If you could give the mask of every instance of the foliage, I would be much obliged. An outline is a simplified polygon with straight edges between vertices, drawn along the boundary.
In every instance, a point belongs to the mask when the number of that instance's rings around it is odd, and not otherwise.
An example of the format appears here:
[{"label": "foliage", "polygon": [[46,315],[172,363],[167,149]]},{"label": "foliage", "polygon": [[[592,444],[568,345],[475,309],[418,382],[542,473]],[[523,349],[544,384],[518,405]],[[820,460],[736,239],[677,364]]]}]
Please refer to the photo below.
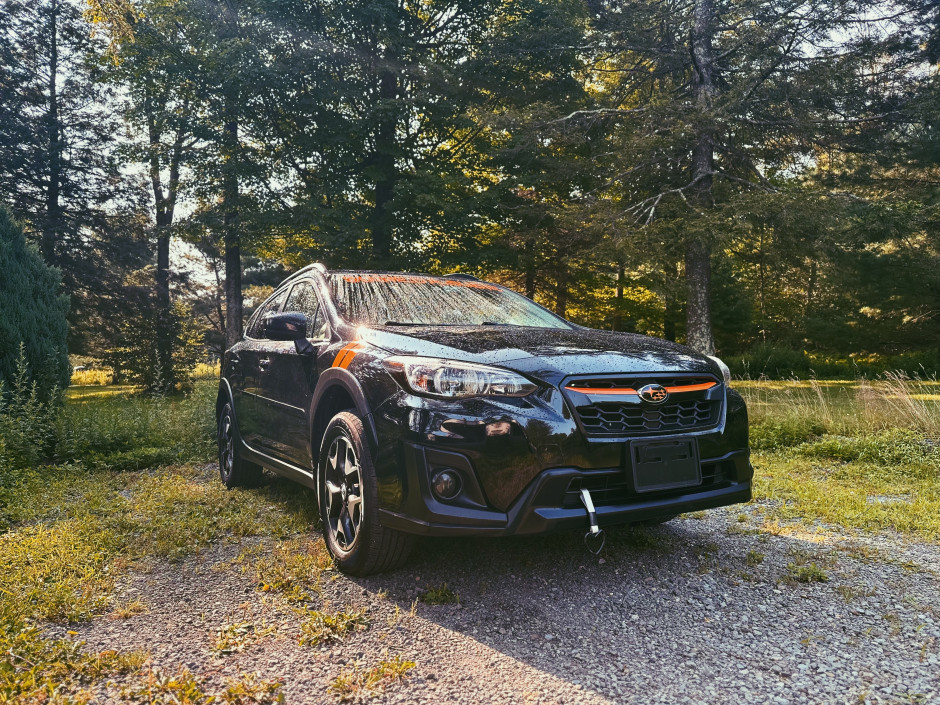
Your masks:
[{"label": "foliage", "polygon": [[[4,48],[0,53],[0,83],[3,95],[0,143],[0,203],[8,204],[37,244],[46,263],[59,269],[65,292],[69,295],[69,345],[72,352],[96,348],[99,336],[107,336],[123,274],[141,264],[145,212],[140,207],[136,179],[125,176],[117,151],[122,128],[114,104],[118,99],[114,89],[104,81],[98,59],[103,44],[88,29],[80,4],[61,0],[0,0],[0,34]],[[22,301],[34,293],[32,287],[19,285],[15,292]],[[41,369],[38,358],[29,360],[35,370]],[[57,284],[45,296],[60,295]],[[0,274],[0,287],[7,276]],[[58,323],[49,322],[57,332]]]},{"label": "foliage", "polygon": [[68,298],[60,292],[60,277],[58,271],[46,265],[35,248],[27,244],[21,227],[13,221],[6,209],[0,206],[0,324],[0,383],[5,383],[8,388],[23,371],[20,363],[25,361],[35,382],[38,396],[44,401],[49,400],[55,389],[63,389],[68,383],[69,366],[66,346]]},{"label": "foliage", "polygon": [[30,384],[28,366],[24,349],[22,343],[8,394],[0,380],[0,488],[10,488],[15,486],[22,471],[36,464],[50,452],[55,443],[56,429],[55,423],[58,410],[55,398],[45,402],[39,400],[38,385],[34,382]]},{"label": "foliage", "polygon": [[273,705],[284,702],[281,682],[261,680],[256,674],[242,674],[238,677],[229,677],[224,679],[225,688],[220,691],[211,687],[207,678],[194,675],[184,667],[175,673],[170,673],[157,669],[149,669],[142,681],[122,690],[122,699],[128,702],[153,705]]},{"label": "foliage", "polygon": [[430,587],[419,595],[420,601],[430,605],[453,604],[460,603],[459,595],[451,589],[445,583],[440,585]]},{"label": "foliage", "polygon": [[[506,283],[583,324],[710,345],[710,328],[720,354],[735,359],[739,375],[868,376],[890,369],[936,373],[940,348],[940,245],[936,169],[940,165],[936,14],[925,0],[904,1],[888,17],[859,0],[694,2],[541,0],[359,0],[337,3],[300,3],[281,0],[89,0],[86,24],[74,3],[3,1],[0,20],[0,138],[0,198],[12,204],[50,263],[60,266],[71,301],[71,343],[86,348],[122,348],[120,319],[135,317],[121,296],[134,272],[147,272],[146,286],[166,309],[169,295],[187,301],[214,350],[236,337],[242,296],[315,259],[333,266],[369,266],[472,272]],[[190,241],[209,265],[209,280],[168,271],[170,238]],[[168,378],[168,328],[157,326],[159,382]],[[60,77],[58,92],[49,90],[50,71]]]},{"label": "foliage", "polygon": [[400,656],[390,659],[386,659],[369,668],[364,669],[357,666],[346,670],[331,683],[328,690],[337,696],[343,701],[349,700],[361,694],[372,695],[394,682],[404,680],[409,671],[416,667],[415,662],[407,660]]},{"label": "foliage", "polygon": [[280,594],[290,603],[300,603],[308,601],[319,591],[321,577],[324,572],[332,567],[332,560],[321,542],[306,538],[283,541],[254,561],[249,562],[252,551],[245,552],[239,559],[254,575],[258,589],[264,592],[272,591]]},{"label": "foliage", "polygon": [[[147,290],[137,290],[132,304],[127,313],[116,321],[118,346],[106,351],[105,359],[114,372],[114,381],[127,382],[143,386],[148,393],[161,394],[191,387],[190,375],[203,355],[203,335],[187,306],[179,300],[173,303],[169,311],[163,308]],[[158,345],[159,340],[169,340],[171,347],[171,368],[162,368]]]},{"label": "foliage", "polygon": [[369,620],[366,616],[365,608],[358,610],[348,610],[331,613],[316,610],[312,610],[307,613],[304,621],[301,625],[301,633],[300,640],[301,644],[313,646],[334,641],[341,641],[351,632],[363,629],[369,624]]}]

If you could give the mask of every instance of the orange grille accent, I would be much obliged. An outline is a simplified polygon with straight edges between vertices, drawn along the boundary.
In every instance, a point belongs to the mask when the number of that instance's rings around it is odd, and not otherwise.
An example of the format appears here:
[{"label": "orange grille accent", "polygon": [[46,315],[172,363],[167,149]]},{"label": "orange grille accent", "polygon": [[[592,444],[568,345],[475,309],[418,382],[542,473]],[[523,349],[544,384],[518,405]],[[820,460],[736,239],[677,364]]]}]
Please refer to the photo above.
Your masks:
[{"label": "orange grille accent", "polygon": [[[628,387],[620,388],[600,388],[580,387],[569,385],[565,387],[572,391],[588,394],[599,395],[637,395],[638,393],[636,389]],[[698,391],[703,391],[717,386],[717,382],[709,382],[699,384],[664,387],[668,394]]]}]

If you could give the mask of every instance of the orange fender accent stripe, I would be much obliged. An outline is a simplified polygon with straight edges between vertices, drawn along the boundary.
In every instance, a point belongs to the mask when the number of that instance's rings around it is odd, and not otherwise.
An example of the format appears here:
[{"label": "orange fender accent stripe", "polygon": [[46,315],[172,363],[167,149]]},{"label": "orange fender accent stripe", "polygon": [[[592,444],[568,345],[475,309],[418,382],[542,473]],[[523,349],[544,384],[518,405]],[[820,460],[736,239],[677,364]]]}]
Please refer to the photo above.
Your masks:
[{"label": "orange fender accent stripe", "polygon": [[346,345],[346,346],[341,349],[334,359],[332,366],[346,369],[356,356],[363,348],[364,344],[358,341]]}]

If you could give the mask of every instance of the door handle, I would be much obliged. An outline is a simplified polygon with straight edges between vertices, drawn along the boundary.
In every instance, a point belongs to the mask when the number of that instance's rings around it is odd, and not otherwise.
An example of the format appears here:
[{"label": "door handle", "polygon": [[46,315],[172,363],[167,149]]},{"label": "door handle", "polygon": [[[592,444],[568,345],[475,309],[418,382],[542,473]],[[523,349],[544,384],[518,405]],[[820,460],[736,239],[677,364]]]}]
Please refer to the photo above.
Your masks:
[{"label": "door handle", "polygon": [[270,363],[272,361],[268,358],[261,358],[263,359],[259,359],[258,363],[260,368],[263,369],[267,367]]}]

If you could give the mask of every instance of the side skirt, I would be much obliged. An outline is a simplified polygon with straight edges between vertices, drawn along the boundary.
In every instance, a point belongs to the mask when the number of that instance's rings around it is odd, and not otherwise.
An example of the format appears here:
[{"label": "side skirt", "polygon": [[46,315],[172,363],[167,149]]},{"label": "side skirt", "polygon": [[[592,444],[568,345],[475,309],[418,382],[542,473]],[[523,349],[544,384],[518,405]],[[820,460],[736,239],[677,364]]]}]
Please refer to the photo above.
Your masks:
[{"label": "side skirt", "polygon": [[305,470],[299,467],[268,455],[247,445],[239,434],[239,441],[243,457],[247,460],[258,464],[287,479],[294,481],[316,491],[316,481],[315,474],[310,470]]}]

